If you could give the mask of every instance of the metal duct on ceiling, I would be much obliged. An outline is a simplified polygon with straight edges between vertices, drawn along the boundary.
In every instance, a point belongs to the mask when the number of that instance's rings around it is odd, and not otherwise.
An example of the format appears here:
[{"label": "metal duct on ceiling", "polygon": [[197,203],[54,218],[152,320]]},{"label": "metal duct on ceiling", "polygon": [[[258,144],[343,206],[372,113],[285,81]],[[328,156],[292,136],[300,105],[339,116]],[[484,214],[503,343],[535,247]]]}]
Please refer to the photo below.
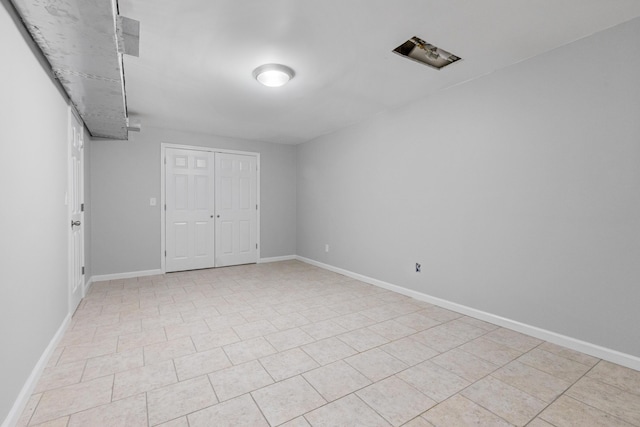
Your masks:
[{"label": "metal duct on ceiling", "polygon": [[127,126],[127,113],[123,63],[121,53],[137,53],[137,42],[135,49],[126,47],[132,45],[124,38],[136,33],[138,21],[128,20],[123,24],[121,17],[117,17],[117,0],[12,0],[25,25],[49,62],[55,75],[61,83],[75,107],[84,121],[92,136],[124,140],[128,139]]}]

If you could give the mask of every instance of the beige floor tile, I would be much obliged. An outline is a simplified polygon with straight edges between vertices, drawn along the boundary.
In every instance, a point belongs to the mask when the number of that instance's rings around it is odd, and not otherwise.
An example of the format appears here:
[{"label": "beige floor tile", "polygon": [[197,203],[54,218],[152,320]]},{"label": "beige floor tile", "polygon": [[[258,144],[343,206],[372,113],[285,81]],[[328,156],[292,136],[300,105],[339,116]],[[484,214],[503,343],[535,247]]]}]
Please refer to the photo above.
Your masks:
[{"label": "beige floor tile", "polygon": [[417,331],[422,331],[441,324],[442,322],[438,320],[425,316],[419,313],[411,313],[395,318],[394,320]]},{"label": "beige floor tile", "polygon": [[258,320],[267,319],[272,319],[281,315],[271,307],[263,307],[263,308],[245,311],[242,311],[241,314],[248,322],[253,322]]},{"label": "beige floor tile", "polygon": [[139,320],[131,320],[108,325],[98,326],[95,331],[95,337],[110,336],[117,336],[139,332],[142,332],[141,321]]},{"label": "beige floor tile", "polygon": [[310,324],[310,321],[299,313],[294,313],[286,315],[281,315],[268,319],[278,330],[286,330],[292,328],[299,327]]},{"label": "beige floor tile", "polygon": [[184,416],[168,422],[160,424],[156,427],[189,427],[189,424],[186,416]]},{"label": "beige floor tile", "polygon": [[542,343],[542,341],[538,339],[504,328],[499,328],[486,334],[484,337],[495,342],[524,353],[532,349]]},{"label": "beige floor tile", "polygon": [[436,426],[479,426],[508,427],[513,425],[482,407],[460,395],[455,395],[434,407],[422,416]]},{"label": "beige floor tile", "polygon": [[334,427],[341,426],[382,427],[387,427],[391,425],[353,393],[347,396],[306,414],[305,417],[313,427]]},{"label": "beige floor tile", "polygon": [[429,422],[424,418],[421,416],[413,419],[407,423],[402,426],[404,427],[433,427],[434,425]]},{"label": "beige floor tile", "polygon": [[231,361],[235,365],[240,364],[276,353],[276,349],[262,337],[252,339],[224,346],[223,349]]},{"label": "beige floor tile", "polygon": [[398,322],[394,320],[389,320],[368,327],[368,329],[390,341],[392,341],[400,339],[417,332],[417,330]]},{"label": "beige floor tile", "polygon": [[543,342],[538,348],[558,355],[563,357],[580,363],[587,366],[592,367],[598,363],[600,359],[565,347],[547,342]]},{"label": "beige floor tile", "polygon": [[638,371],[605,361],[600,361],[592,370],[588,372],[587,376],[608,384],[612,385],[620,389],[633,394],[640,395],[640,371]]},{"label": "beige floor tile", "polygon": [[342,361],[338,361],[307,373],[302,376],[320,393],[325,400],[332,401],[358,390],[371,384],[371,381],[348,364]]},{"label": "beige floor tile", "polygon": [[269,343],[279,351],[283,351],[304,345],[315,341],[314,338],[299,328],[290,329],[264,336],[269,342]]},{"label": "beige floor tile", "polygon": [[204,320],[197,320],[192,322],[165,326],[165,330],[166,334],[168,340],[173,340],[177,339],[205,333],[210,332],[210,330],[208,326]]},{"label": "beige floor tile", "polygon": [[16,424],[16,427],[26,427],[28,424],[43,394],[32,394],[29,398],[21,415]]},{"label": "beige floor tile", "polygon": [[241,325],[247,323],[245,319],[239,314],[228,314],[214,317],[206,318],[205,320],[207,324],[212,331],[216,331],[222,329],[232,328],[232,327]]},{"label": "beige floor tile", "polygon": [[394,426],[399,426],[424,412],[437,403],[404,381],[397,377],[390,377],[369,386],[355,393],[361,399]]},{"label": "beige floor tile", "polygon": [[63,364],[75,362],[103,355],[114,353],[116,352],[116,346],[118,341],[118,337],[106,337],[93,341],[95,342],[75,345],[65,347],[58,361],[57,366],[59,366]]},{"label": "beige floor tile", "polygon": [[189,427],[209,427],[213,426],[220,427],[238,427],[242,426],[261,427],[268,427],[269,425],[266,421],[250,395],[245,395],[210,407],[188,415]]},{"label": "beige floor tile", "polygon": [[527,423],[527,427],[556,427],[542,419],[538,417],[537,417],[528,424]]},{"label": "beige floor tile", "polygon": [[67,427],[67,426],[69,422],[69,416],[64,416],[66,417],[62,417],[39,424],[35,425],[32,424],[33,427]]},{"label": "beige floor tile", "polygon": [[71,415],[68,426],[69,427],[102,426],[129,426],[134,427],[138,426],[143,427],[147,427],[147,412],[146,399],[144,393],[121,400]]},{"label": "beige floor tile", "polygon": [[452,350],[432,358],[431,361],[436,364],[471,382],[479,380],[497,369],[499,366],[459,349],[452,349]]},{"label": "beige floor tile", "polygon": [[379,349],[373,349],[344,359],[344,360],[372,381],[378,381],[397,373],[407,368],[406,364],[385,352]]},{"label": "beige floor tile", "polygon": [[431,305],[418,312],[420,314],[433,319],[437,320],[441,322],[446,322],[462,317],[462,315],[458,313],[452,311],[435,305]]},{"label": "beige floor tile", "polygon": [[337,336],[337,338],[349,345],[351,347],[361,352],[383,345],[389,342],[389,340],[368,329],[364,328],[345,333]]},{"label": "beige floor tile", "polygon": [[57,364],[64,350],[64,347],[58,346],[52,353],[48,361],[46,367],[50,367],[57,366]]},{"label": "beige floor tile", "polygon": [[321,365],[325,365],[359,353],[357,351],[337,338],[333,337],[302,346],[301,349],[308,354]]},{"label": "beige floor tile", "polygon": [[440,354],[436,351],[409,338],[403,338],[379,347],[381,349],[407,364],[409,366],[413,366]]},{"label": "beige floor tile", "polygon": [[377,322],[366,316],[362,314],[358,313],[353,313],[334,318],[332,320],[349,331],[350,331],[366,327],[375,324]]},{"label": "beige floor tile", "polygon": [[466,380],[443,368],[429,361],[426,361],[422,363],[401,372],[397,376],[437,402],[441,402],[471,384]]},{"label": "beige floor tile", "polygon": [[231,363],[224,352],[220,347],[214,349],[185,356],[174,359],[177,376],[180,381],[211,373],[231,366]]},{"label": "beige floor tile", "polygon": [[339,325],[331,320],[326,320],[320,322],[309,324],[301,327],[301,329],[310,335],[316,340],[320,340],[335,336],[343,333],[348,332],[347,329]]},{"label": "beige floor tile", "polygon": [[119,336],[117,350],[121,352],[162,342],[166,342],[166,335],[163,327],[159,327],[159,328],[148,330],[142,332],[124,335]]},{"label": "beige floor tile", "polygon": [[482,329],[486,331],[492,331],[499,328],[497,325],[477,319],[472,317],[467,316],[463,316],[457,319],[459,320],[459,321],[467,323],[478,328]]},{"label": "beige floor tile", "polygon": [[209,378],[220,401],[225,401],[238,396],[271,384],[274,382],[272,378],[258,361],[252,361],[247,363],[231,367],[209,374]]},{"label": "beige floor tile", "polygon": [[477,404],[489,410],[512,424],[520,426],[524,425],[533,419],[541,410],[545,408],[546,403],[518,389],[491,377],[486,377],[467,388],[461,392],[462,395]]},{"label": "beige floor tile", "polygon": [[444,325],[440,325],[409,336],[411,339],[438,351],[439,352],[445,352],[461,345],[468,341],[463,338],[451,334],[441,327]]},{"label": "beige floor tile", "polygon": [[562,396],[542,412],[539,417],[543,420],[547,421],[556,427],[582,427],[586,426],[593,427],[631,427],[632,425],[612,415],[566,396]]},{"label": "beige floor tile", "polygon": [[137,348],[131,350],[92,358],[87,361],[82,380],[85,381],[103,376],[112,374],[143,366],[144,365],[143,348]]},{"label": "beige floor tile", "polygon": [[262,320],[257,320],[233,327],[233,329],[239,337],[243,340],[247,340],[252,338],[261,337],[268,334],[273,333],[279,330],[274,326],[267,320],[261,319]]},{"label": "beige floor tile", "polygon": [[315,409],[327,403],[301,376],[297,376],[274,384],[253,392],[251,394],[266,418],[271,425],[278,425],[290,420]]},{"label": "beige floor tile", "polygon": [[190,301],[184,302],[169,304],[162,304],[158,306],[159,311],[161,315],[175,313],[186,312],[195,310],[195,305]]},{"label": "beige floor tile", "polygon": [[466,341],[470,341],[479,337],[486,334],[488,332],[486,330],[475,326],[458,318],[448,322],[442,324],[436,327],[452,335],[458,336]]},{"label": "beige floor tile", "polygon": [[177,379],[173,362],[170,360],[117,373],[116,372],[113,387],[113,400],[117,400],[151,390],[177,382]]},{"label": "beige floor tile", "polygon": [[305,352],[298,348],[289,350],[265,357],[260,359],[260,363],[269,373],[275,381],[278,381],[298,375],[316,368],[320,365],[315,361]]},{"label": "beige floor tile", "polygon": [[95,335],[96,327],[91,327],[87,328],[73,330],[67,330],[58,344],[59,347],[74,345],[91,343]]},{"label": "beige floor tile", "polygon": [[166,360],[182,357],[196,352],[194,345],[190,337],[185,337],[169,341],[149,345],[144,347],[144,353],[145,365],[154,364]]},{"label": "beige floor tile", "polygon": [[209,350],[238,342],[241,340],[240,339],[233,329],[229,327],[224,327],[210,332],[194,335],[191,338],[198,352]]},{"label": "beige floor tile", "polygon": [[147,396],[149,417],[149,424],[153,426],[173,419],[205,408],[218,403],[211,384],[206,376],[201,376],[147,392]]},{"label": "beige floor tile", "polygon": [[82,361],[69,363],[58,366],[45,368],[33,392],[35,394],[49,390],[78,383],[79,383],[87,362],[84,360],[80,360]]},{"label": "beige floor tile", "polygon": [[180,313],[172,313],[172,314],[152,316],[141,319],[141,323],[143,331],[154,331],[166,327],[166,326],[177,325],[184,323],[184,321]]},{"label": "beige floor tile", "polygon": [[640,399],[637,394],[632,394],[619,389],[618,388],[604,383],[590,377],[583,377],[570,388],[566,393],[566,395],[617,417],[632,424],[640,425]]},{"label": "beige floor tile", "polygon": [[107,376],[101,378],[44,392],[32,417],[31,424],[37,424],[52,420],[77,412],[105,404],[111,401],[112,388],[113,382],[113,376]]},{"label": "beige floor tile", "polygon": [[570,382],[576,381],[588,371],[590,367],[547,351],[536,348],[518,358],[518,361],[548,373],[552,375]]},{"label": "beige floor tile", "polygon": [[285,423],[280,425],[280,427],[311,427],[311,426],[303,416],[301,416]]},{"label": "beige floor tile", "polygon": [[537,369],[516,361],[514,361],[509,364],[501,368],[492,374],[492,376],[533,396],[545,402],[550,403],[566,390],[571,384],[570,382],[553,376]]},{"label": "beige floor tile", "polygon": [[500,366],[505,365],[518,357],[523,353],[490,340],[483,337],[479,337],[460,346],[461,349],[476,356]]},{"label": "beige floor tile", "polygon": [[300,311],[300,314],[306,318],[311,322],[318,322],[338,317],[341,315],[339,313],[327,307],[320,307],[317,308]]}]

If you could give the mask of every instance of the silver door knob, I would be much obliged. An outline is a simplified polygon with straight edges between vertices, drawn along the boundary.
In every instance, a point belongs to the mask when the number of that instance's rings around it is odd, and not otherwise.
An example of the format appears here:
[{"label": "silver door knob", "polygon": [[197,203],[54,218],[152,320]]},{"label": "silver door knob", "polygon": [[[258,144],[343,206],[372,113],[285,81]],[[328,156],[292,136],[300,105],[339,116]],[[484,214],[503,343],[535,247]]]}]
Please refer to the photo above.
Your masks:
[{"label": "silver door knob", "polygon": [[80,220],[74,221],[72,219],[71,224],[72,229],[75,226],[80,226],[81,224]]}]

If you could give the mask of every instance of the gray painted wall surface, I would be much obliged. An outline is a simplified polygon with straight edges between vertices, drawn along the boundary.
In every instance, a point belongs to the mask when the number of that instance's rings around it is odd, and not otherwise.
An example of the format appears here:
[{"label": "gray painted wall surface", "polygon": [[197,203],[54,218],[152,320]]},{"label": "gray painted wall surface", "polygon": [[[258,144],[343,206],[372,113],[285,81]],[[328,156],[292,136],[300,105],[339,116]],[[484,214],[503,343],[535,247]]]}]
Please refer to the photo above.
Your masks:
[{"label": "gray painted wall surface", "polygon": [[67,273],[68,213],[64,201],[67,188],[67,104],[14,23],[3,2],[0,8],[0,38],[6,63],[0,69],[0,193],[3,201],[0,210],[0,253],[2,277],[0,287],[0,336],[2,340],[0,355],[0,422],[5,419],[38,360],[63,322],[68,310]]},{"label": "gray painted wall surface", "polygon": [[[297,250],[299,255],[471,307],[640,357],[640,154],[640,19],[630,22],[460,86],[369,121],[298,146],[298,195]],[[413,272],[416,261],[422,264],[423,273]],[[324,243],[330,244],[330,253],[324,253]]]},{"label": "gray painted wall surface", "polygon": [[[209,135],[150,128],[145,128],[143,123],[142,133],[130,133],[130,141],[96,140],[92,142],[91,165],[92,231],[92,267],[94,275],[99,275],[160,269],[161,265],[160,253],[161,241],[160,229],[161,225],[160,207],[161,189],[161,143],[169,143],[256,152],[261,153],[261,258],[294,255],[296,250],[295,224],[296,218],[296,150],[295,146],[241,140]],[[158,207],[149,206],[149,197],[157,197]]]}]

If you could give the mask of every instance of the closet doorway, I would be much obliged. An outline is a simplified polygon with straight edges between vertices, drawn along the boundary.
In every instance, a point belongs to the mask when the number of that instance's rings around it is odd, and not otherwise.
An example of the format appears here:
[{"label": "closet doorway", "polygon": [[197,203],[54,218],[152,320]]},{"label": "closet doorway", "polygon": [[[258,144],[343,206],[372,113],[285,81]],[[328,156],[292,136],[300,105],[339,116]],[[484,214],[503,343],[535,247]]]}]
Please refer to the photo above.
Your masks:
[{"label": "closet doorway", "polygon": [[161,207],[162,239],[162,271],[169,272],[256,263],[259,257],[259,153],[253,153],[168,144],[162,144],[162,191]]}]

